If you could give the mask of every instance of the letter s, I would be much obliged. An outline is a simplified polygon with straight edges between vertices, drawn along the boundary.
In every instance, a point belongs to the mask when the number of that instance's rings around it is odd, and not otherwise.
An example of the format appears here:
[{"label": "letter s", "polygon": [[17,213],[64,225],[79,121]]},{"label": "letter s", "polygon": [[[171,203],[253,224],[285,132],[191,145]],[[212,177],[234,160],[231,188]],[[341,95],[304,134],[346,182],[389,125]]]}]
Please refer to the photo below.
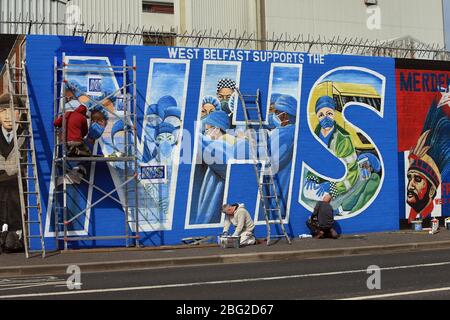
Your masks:
[{"label": "letter s", "polygon": [[[384,117],[384,107],[386,79],[383,75],[368,69],[356,67],[341,67],[330,71],[320,77],[311,90],[308,102],[308,123],[310,131],[317,141],[345,166],[345,175],[340,179],[334,179],[320,174],[304,162],[302,166],[302,173],[299,200],[303,207],[312,212],[317,202],[322,200],[325,195],[329,194],[333,198],[331,203],[336,213],[336,220],[352,218],[358,215],[370,206],[377,197],[382,187],[385,173],[383,160],[379,149],[368,134],[347,120],[345,116],[345,111],[349,106],[366,108],[378,115],[380,119]],[[311,148],[320,148],[317,144]]]}]

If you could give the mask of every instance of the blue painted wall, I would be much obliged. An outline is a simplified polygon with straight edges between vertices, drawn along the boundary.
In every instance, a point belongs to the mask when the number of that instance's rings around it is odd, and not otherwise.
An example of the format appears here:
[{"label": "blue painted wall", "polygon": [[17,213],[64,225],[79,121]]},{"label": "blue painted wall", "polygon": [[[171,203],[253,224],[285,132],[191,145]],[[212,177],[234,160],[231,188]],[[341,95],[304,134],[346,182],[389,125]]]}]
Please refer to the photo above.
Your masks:
[{"label": "blue painted wall", "polygon": [[[61,64],[63,53],[72,57],[107,57],[112,65],[121,65],[124,58],[130,66],[135,55],[137,62],[137,100],[140,113],[138,127],[142,142],[146,136],[142,133],[144,114],[166,92],[155,84],[164,77],[156,72],[158,63],[165,65],[176,63],[183,64],[179,80],[186,85],[186,91],[173,94],[183,118],[183,127],[193,135],[200,134],[201,128],[196,126],[196,120],[200,120],[201,101],[205,95],[215,94],[217,79],[232,76],[243,92],[253,93],[261,89],[263,114],[266,115],[268,104],[273,94],[279,93],[293,97],[298,104],[290,106],[296,111],[290,122],[291,128],[288,136],[294,139],[284,151],[292,155],[284,174],[280,192],[289,210],[289,230],[292,236],[307,233],[305,222],[310,214],[310,207],[301,201],[303,186],[302,173],[306,165],[323,178],[333,181],[343,180],[347,174],[345,165],[314,135],[315,123],[314,115],[317,85],[327,81],[338,83],[362,84],[375,90],[383,103],[379,113],[363,103],[348,102],[340,116],[346,124],[355,126],[375,146],[373,150],[382,163],[381,183],[364,208],[352,211],[349,218],[344,216],[338,220],[339,229],[344,233],[373,232],[399,229],[398,168],[395,64],[393,59],[387,58],[344,56],[337,55],[321,56],[253,51],[218,50],[215,56],[211,56],[211,51],[203,49],[187,52],[187,56],[175,54],[174,48],[158,47],[96,45],[84,44],[83,39],[75,37],[27,36],[27,62],[30,88],[29,89],[37,151],[40,184],[46,208],[48,204],[52,171],[54,103],[54,57]],[[196,207],[191,204],[199,201],[194,180],[206,175],[205,170],[198,171],[189,164],[180,164],[175,185],[171,188],[177,192],[161,189],[161,196],[173,213],[164,211],[167,219],[162,231],[146,231],[141,234],[143,245],[177,244],[185,237],[200,235],[218,235],[221,231],[220,222],[208,221],[202,225],[191,225],[190,220],[186,215]],[[228,168],[226,179],[229,189],[224,191],[229,195],[224,201],[245,203],[253,214],[256,209],[257,188],[252,167],[247,164],[236,164]],[[114,201],[106,201],[92,211],[89,223],[89,235],[124,235],[123,209]],[[102,163],[96,167],[95,179],[100,187],[111,190],[114,185],[110,170]],[[79,242],[72,245],[81,247],[123,245],[123,240],[97,242]],[[265,226],[260,224],[255,231],[258,237],[265,237]],[[48,228],[48,247],[55,243],[50,237],[53,227],[51,222]],[[171,166],[170,186],[174,184],[174,170]],[[235,121],[242,120],[242,112],[237,110]],[[155,77],[153,90],[149,90],[149,80]],[[213,71],[216,66],[225,66],[223,71]],[[94,191],[93,198],[97,200],[101,196]],[[356,193],[351,187],[346,195]],[[120,87],[123,80],[119,76],[117,82]],[[196,140],[192,138],[190,143],[193,148]],[[154,73],[149,75],[152,64]],[[364,152],[356,150],[358,155]],[[211,59],[204,59],[206,54]]]}]

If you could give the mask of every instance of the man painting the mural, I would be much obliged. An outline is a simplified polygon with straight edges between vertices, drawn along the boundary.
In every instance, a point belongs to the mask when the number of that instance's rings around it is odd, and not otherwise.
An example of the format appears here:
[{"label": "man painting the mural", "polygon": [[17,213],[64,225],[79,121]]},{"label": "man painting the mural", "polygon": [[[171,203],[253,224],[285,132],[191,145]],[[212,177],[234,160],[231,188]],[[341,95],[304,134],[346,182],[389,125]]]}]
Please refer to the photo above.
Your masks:
[{"label": "man painting the mural", "polygon": [[358,182],[359,174],[357,159],[357,155],[350,136],[345,130],[336,123],[335,119],[336,103],[333,98],[326,96],[319,98],[316,104],[316,113],[319,124],[314,132],[333,154],[345,163],[347,168],[347,174],[344,181],[336,183],[324,182],[318,185],[312,180],[306,182],[306,190],[312,189],[316,190],[316,195],[320,198],[326,193],[331,194],[333,198],[346,193]]},{"label": "man painting the mural", "polygon": [[326,194],[323,199],[323,201],[318,202],[311,217],[307,222],[307,226],[311,231],[312,235],[317,239],[330,238],[336,239],[339,237],[337,233],[333,228],[334,224],[333,207],[330,205],[332,198],[329,194]]},{"label": "man painting the mural", "polygon": [[[0,97],[0,122],[1,126],[0,143],[0,226],[3,231],[16,232],[21,238],[22,222],[21,209],[19,195],[17,158],[16,155],[17,150],[14,141],[13,122],[11,117],[10,98],[10,94],[5,94]],[[18,111],[15,111],[14,116],[17,122],[21,119]],[[23,107],[23,103],[20,99],[14,102],[18,107]],[[20,146],[24,140],[19,138],[18,141]],[[22,130],[19,128],[17,133],[20,134]]]},{"label": "man painting the mural", "polygon": [[411,209],[408,219],[410,223],[414,220],[422,220],[427,218],[432,212],[434,208],[434,199],[441,184],[443,178],[448,179],[450,175],[450,141],[448,135],[450,131],[450,119],[446,113],[434,102],[428,114],[425,124],[423,132],[416,145],[411,152],[409,158],[409,166],[407,176],[408,181],[407,186],[407,202]]},{"label": "man painting the mural", "polygon": [[241,246],[245,246],[252,245],[256,244],[256,240],[253,232],[255,228],[255,225],[249,213],[243,204],[234,204],[232,205],[226,204],[222,206],[222,210],[225,215],[225,223],[223,231],[223,235],[226,237],[232,224],[235,228],[235,230],[232,236],[235,237],[240,237],[239,241]]},{"label": "man painting the mural", "polygon": [[[67,111],[64,115],[66,123],[66,132],[67,156],[72,157],[87,157],[91,156],[91,152],[87,145],[86,146],[84,142],[84,138],[88,135],[89,130],[88,127],[87,107],[83,105],[79,105],[75,110],[71,111]],[[63,128],[63,116],[59,116],[54,122],[54,126],[57,128]]]},{"label": "man painting the mural", "polygon": [[236,87],[236,83],[234,80],[230,79],[222,79],[218,82],[217,89],[217,97],[221,103],[221,107],[222,111],[226,112],[230,117],[233,113],[233,109],[231,105],[230,106],[231,99],[235,91]]}]

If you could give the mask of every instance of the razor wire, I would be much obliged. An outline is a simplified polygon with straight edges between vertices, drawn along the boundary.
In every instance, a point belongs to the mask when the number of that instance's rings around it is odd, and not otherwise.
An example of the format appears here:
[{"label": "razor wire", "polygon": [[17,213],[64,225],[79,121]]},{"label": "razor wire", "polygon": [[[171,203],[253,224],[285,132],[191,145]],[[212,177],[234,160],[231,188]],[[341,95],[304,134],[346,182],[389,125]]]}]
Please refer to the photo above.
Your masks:
[{"label": "razor wire", "polygon": [[[115,30],[108,28],[102,31],[100,25],[68,24],[64,22],[48,22],[44,20],[16,21],[0,20],[0,26],[10,26],[6,29],[25,34],[45,34],[82,36],[87,43],[124,44],[138,44],[165,45],[169,44],[178,46],[202,48],[246,49],[253,50],[288,51],[321,54],[340,54],[433,60],[450,61],[450,53],[440,44],[427,44],[411,37],[406,37],[388,40],[370,40],[365,38],[336,36],[332,38],[300,34],[294,35],[287,33],[280,34],[272,33],[260,38],[257,34],[245,32],[240,33],[236,30],[196,30],[180,32],[173,28],[169,30],[163,28],[145,27],[131,28],[130,24],[125,28],[121,26]],[[53,25],[57,28],[48,28]]]}]

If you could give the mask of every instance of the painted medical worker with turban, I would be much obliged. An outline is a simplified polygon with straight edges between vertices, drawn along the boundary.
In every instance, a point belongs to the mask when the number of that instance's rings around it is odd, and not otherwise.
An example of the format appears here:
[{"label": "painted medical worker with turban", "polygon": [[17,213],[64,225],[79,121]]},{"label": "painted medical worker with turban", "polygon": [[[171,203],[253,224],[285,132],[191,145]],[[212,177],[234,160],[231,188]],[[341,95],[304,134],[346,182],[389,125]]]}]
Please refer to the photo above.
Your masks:
[{"label": "painted medical worker with turban", "polygon": [[225,78],[226,79],[223,79],[219,80],[217,87],[217,97],[219,100],[221,104],[221,110],[225,112],[227,115],[231,116],[233,113],[233,107],[234,101],[233,103],[232,97],[235,92],[237,86],[235,81],[234,80]]},{"label": "painted medical worker with turban", "polygon": [[327,194],[331,194],[334,198],[349,191],[356,183],[359,177],[359,173],[357,161],[357,155],[350,136],[345,130],[337,124],[335,120],[336,104],[333,98],[326,96],[319,98],[316,104],[316,113],[319,123],[315,131],[315,133],[319,138],[327,147],[332,153],[346,164],[347,174],[344,181],[336,183],[325,182],[318,185],[311,180],[306,182],[306,189],[312,189],[317,190],[317,196],[320,198]]}]

